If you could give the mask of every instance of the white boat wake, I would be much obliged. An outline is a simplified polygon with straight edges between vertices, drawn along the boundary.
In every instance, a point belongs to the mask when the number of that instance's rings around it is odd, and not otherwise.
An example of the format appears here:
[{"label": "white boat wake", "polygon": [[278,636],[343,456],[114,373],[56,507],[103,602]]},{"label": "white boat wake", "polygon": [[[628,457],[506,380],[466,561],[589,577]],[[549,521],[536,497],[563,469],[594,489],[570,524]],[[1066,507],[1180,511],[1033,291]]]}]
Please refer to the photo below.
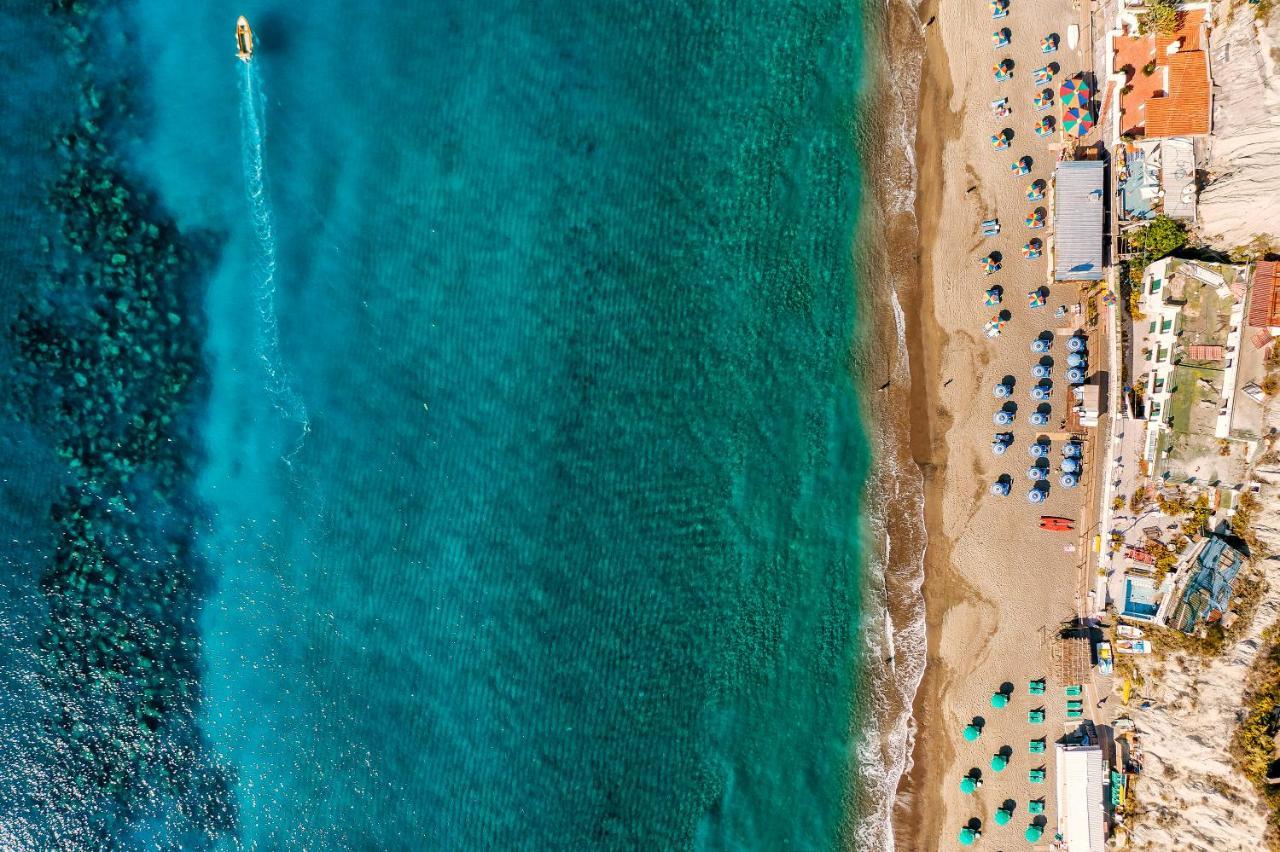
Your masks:
[{"label": "white boat wake", "polygon": [[264,120],[265,100],[254,62],[241,62],[240,67],[240,100],[242,151],[246,190],[257,247],[254,276],[254,298],[258,314],[257,335],[257,352],[266,372],[266,387],[276,408],[286,419],[299,425],[301,430],[295,445],[284,457],[287,464],[297,454],[310,430],[308,413],[303,399],[293,388],[291,378],[280,354],[276,293],[277,256],[273,213],[268,192],[264,159],[265,129]]}]

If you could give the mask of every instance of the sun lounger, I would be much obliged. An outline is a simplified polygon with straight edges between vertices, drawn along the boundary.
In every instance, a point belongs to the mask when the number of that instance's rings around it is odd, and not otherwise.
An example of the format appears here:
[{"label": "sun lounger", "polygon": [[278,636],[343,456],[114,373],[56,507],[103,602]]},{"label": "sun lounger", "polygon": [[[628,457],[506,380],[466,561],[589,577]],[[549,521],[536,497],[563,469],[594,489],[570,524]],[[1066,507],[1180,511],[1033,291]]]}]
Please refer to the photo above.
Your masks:
[{"label": "sun lounger", "polygon": [[1067,719],[1078,719],[1083,717],[1083,709],[1070,709],[1067,713]]},{"label": "sun lounger", "polygon": [[1028,778],[1031,783],[1045,783],[1046,771],[1043,769],[1033,769],[1029,771]]},{"label": "sun lounger", "polygon": [[1045,679],[1039,679],[1037,680],[1030,680],[1028,684],[1028,692],[1032,695],[1041,695],[1045,694],[1046,688]]},{"label": "sun lounger", "polygon": [[1028,722],[1032,724],[1043,724],[1045,721],[1045,712],[1041,709],[1036,709],[1028,712]]},{"label": "sun lounger", "polygon": [[1037,815],[1045,813],[1045,802],[1041,798],[1036,800],[1030,800],[1028,803],[1028,813],[1031,815]]},{"label": "sun lounger", "polygon": [[1044,738],[1029,740],[1029,752],[1033,754],[1040,754],[1046,752],[1046,741]]},{"label": "sun lounger", "polygon": [[1078,696],[1082,695],[1082,685],[1074,684],[1066,686],[1065,691],[1067,696]]}]

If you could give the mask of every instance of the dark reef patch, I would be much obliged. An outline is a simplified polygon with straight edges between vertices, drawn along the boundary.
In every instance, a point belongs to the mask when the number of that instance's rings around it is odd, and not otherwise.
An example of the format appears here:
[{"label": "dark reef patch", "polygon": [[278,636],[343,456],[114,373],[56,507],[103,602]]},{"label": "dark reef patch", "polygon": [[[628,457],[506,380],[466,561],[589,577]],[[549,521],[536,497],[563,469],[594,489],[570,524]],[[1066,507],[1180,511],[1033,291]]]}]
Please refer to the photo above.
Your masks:
[{"label": "dark reef patch", "polygon": [[203,285],[218,245],[211,235],[181,233],[157,201],[123,170],[112,143],[130,123],[128,89],[122,78],[100,80],[92,62],[107,23],[106,4],[52,0],[47,10],[65,27],[66,81],[79,91],[75,118],[56,135],[49,152],[62,166],[45,202],[58,230],[36,237],[45,272],[31,284],[9,332],[16,365],[9,411],[50,443],[66,472],[48,513],[52,554],[43,567],[39,584],[48,604],[48,622],[39,639],[38,680],[52,709],[40,737],[44,782],[29,789],[30,808],[48,816],[53,832],[88,849],[145,836],[150,844],[201,846],[234,828],[230,770],[218,764],[198,729],[200,649],[198,611],[209,584],[208,569],[196,551],[195,530],[202,517],[192,491],[198,455],[193,429],[207,395],[201,359]]}]

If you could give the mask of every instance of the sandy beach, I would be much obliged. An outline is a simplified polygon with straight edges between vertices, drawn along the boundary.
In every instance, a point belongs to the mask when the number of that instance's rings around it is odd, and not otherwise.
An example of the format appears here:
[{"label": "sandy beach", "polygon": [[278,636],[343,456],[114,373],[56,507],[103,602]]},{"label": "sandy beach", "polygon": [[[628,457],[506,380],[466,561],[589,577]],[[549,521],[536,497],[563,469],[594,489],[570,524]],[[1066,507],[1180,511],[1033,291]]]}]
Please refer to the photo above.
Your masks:
[{"label": "sandy beach", "polygon": [[[1020,250],[1029,239],[1049,232],[1027,230],[1022,219],[1039,205],[1051,210],[1051,199],[1027,201],[1028,183],[1051,178],[1061,139],[1036,137],[1032,98],[1045,87],[1032,82],[1032,71],[1053,61],[1062,67],[1049,86],[1090,67],[1088,24],[1067,0],[1011,0],[1008,17],[994,22],[987,4],[938,0],[923,7],[927,46],[917,139],[919,247],[922,283],[908,329],[914,395],[912,451],[926,478],[928,664],[915,703],[916,734],[911,769],[900,788],[895,819],[896,848],[904,851],[958,848],[957,832],[972,820],[980,821],[984,846],[1024,845],[1029,800],[1045,799],[1046,841],[1055,826],[1053,741],[1066,731],[1064,684],[1052,679],[1051,646],[1060,625],[1091,605],[1085,594],[1093,575],[1082,535],[1039,530],[1040,514],[1071,517],[1087,533],[1082,507],[1092,499],[1086,488],[1053,488],[1041,507],[1027,502],[1029,447],[1041,434],[1052,438],[1054,465],[1063,443],[1064,396],[1055,390],[1051,423],[1042,430],[1029,424],[1033,338],[1053,331],[1054,379],[1061,381],[1066,335],[1084,319],[1069,309],[1066,319],[1054,320],[1054,308],[1081,301],[1075,285],[1053,285],[1045,308],[1029,310],[1027,291],[1051,284],[1047,257],[1028,261]],[[1013,445],[1002,458],[992,454],[993,414],[1000,406],[991,388],[1011,376],[1017,408]],[[984,306],[984,292],[993,282],[1002,286],[1011,317],[1002,335],[989,341],[982,327],[997,309]],[[981,771],[984,782],[975,795],[962,794],[958,781],[973,768]],[[988,279],[977,263],[992,250],[1003,254],[1003,268]],[[1006,56],[1014,62],[1013,79],[997,83],[991,67]],[[1003,683],[1014,688],[1008,707],[994,710],[989,699]],[[982,737],[966,743],[960,732],[975,716],[984,720]],[[993,150],[990,137],[1007,126],[1014,134],[1009,150]],[[989,487],[1002,473],[1012,477],[1010,496],[992,496]],[[980,222],[998,216],[1003,230],[992,240],[980,236]],[[1041,37],[1059,33],[1062,47],[1052,55],[1041,54]],[[1007,770],[992,771],[991,756],[1007,747],[1012,752]],[[1030,175],[1012,175],[1010,165],[1024,155],[1034,159]],[[988,103],[1007,96],[1013,114],[997,119]],[[992,814],[1006,802],[1013,805],[1013,820],[997,827]],[[1005,27],[1012,32],[1009,46],[993,49],[992,32]],[[1028,695],[1028,680],[1049,677],[1045,696]],[[1082,28],[1078,50],[1069,50],[1066,35],[1073,22]],[[1029,754],[1029,741],[1045,736],[1049,744],[1045,754]],[[1030,724],[1028,711],[1043,707],[1045,723]],[[1044,767],[1045,783],[1031,783],[1028,772]],[[1102,351],[1096,329],[1089,329],[1091,350]],[[1085,445],[1086,473],[1093,447]],[[1086,707],[1099,698],[1086,690]]]}]

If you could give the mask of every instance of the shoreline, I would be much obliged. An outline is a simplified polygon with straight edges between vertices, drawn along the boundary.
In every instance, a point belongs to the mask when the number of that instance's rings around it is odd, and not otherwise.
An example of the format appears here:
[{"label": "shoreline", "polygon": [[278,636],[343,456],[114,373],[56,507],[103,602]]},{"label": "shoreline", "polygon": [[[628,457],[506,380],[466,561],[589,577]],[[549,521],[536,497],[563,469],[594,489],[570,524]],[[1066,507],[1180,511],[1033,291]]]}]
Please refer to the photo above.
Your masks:
[{"label": "shoreline", "polygon": [[[898,783],[892,825],[896,850],[930,849],[930,839],[940,837],[940,810],[926,806],[928,790],[939,788],[942,765],[950,763],[954,751],[944,737],[937,736],[941,726],[940,704],[928,697],[944,695],[953,674],[938,650],[943,617],[958,596],[952,583],[960,578],[949,567],[951,544],[942,525],[942,502],[947,463],[945,436],[952,418],[939,408],[939,363],[948,336],[934,316],[935,298],[932,267],[943,200],[941,168],[943,147],[958,135],[957,118],[948,111],[951,89],[946,52],[935,25],[926,24],[914,145],[918,176],[915,204],[917,235],[913,246],[916,284],[906,295],[906,343],[909,356],[911,385],[908,444],[912,461],[918,466],[923,480],[926,541],[923,555],[925,627],[927,658],[924,674],[913,699],[910,764]],[[921,20],[934,22],[939,0],[924,0],[918,9]]]}]

